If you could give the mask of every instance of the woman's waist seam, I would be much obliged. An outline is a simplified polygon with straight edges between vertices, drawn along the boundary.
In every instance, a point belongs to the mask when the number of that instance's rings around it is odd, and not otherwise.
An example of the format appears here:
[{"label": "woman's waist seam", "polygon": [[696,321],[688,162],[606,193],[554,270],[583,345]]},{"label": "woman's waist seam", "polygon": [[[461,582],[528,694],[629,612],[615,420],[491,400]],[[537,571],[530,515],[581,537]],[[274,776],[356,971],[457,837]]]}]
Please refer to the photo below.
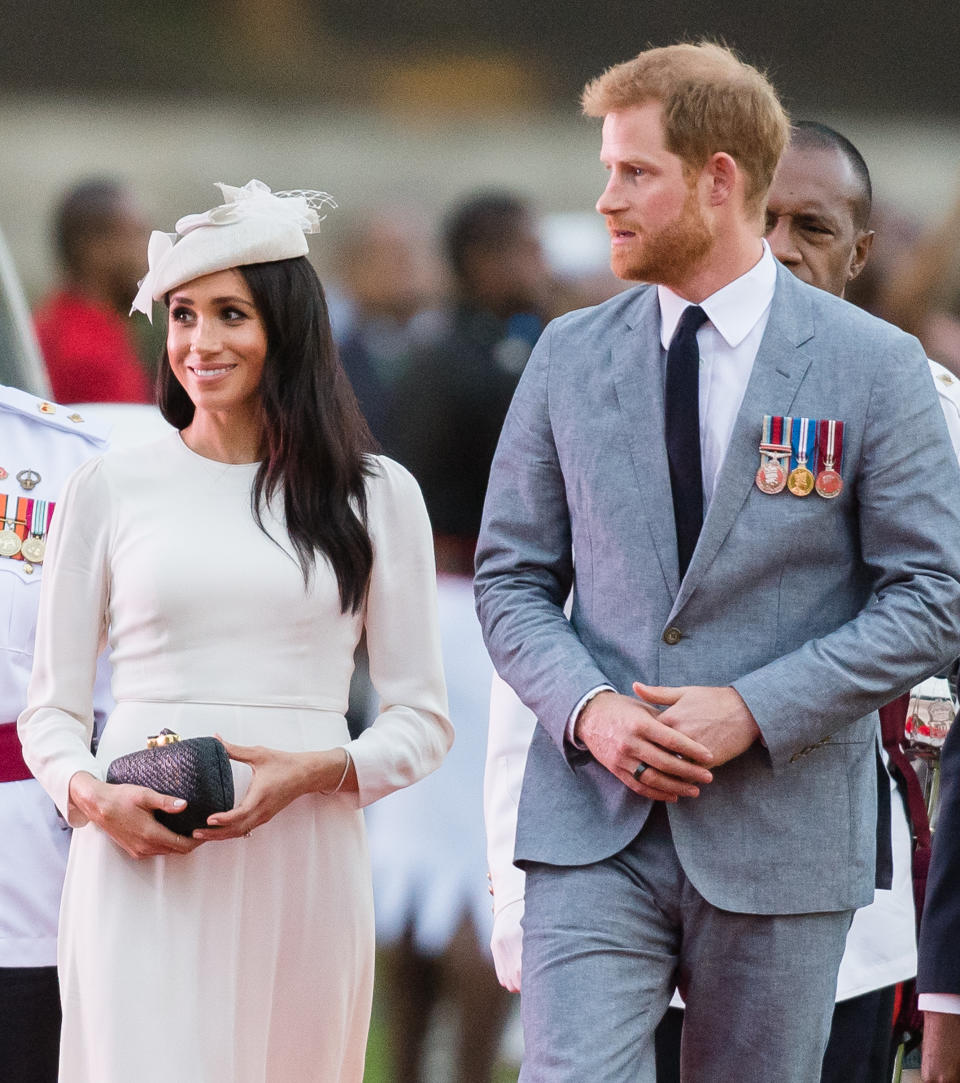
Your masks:
[{"label": "woman's waist seam", "polygon": [[116,706],[140,703],[179,707],[195,705],[202,706],[244,707],[286,710],[314,711],[320,713],[332,713],[343,716],[346,710],[338,706],[318,706],[314,704],[303,704],[224,700],[192,699],[167,699],[136,697],[123,697],[115,699]]}]

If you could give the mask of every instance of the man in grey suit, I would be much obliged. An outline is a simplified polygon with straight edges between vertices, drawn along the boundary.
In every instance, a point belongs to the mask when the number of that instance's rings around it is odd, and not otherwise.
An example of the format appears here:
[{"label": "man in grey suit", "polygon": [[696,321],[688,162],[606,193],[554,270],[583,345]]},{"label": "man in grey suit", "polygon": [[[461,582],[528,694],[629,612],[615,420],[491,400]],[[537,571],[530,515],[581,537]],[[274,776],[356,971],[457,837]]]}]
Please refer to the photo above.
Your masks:
[{"label": "man in grey suit", "polygon": [[[877,844],[876,708],[955,656],[960,642],[960,516],[944,496],[960,479],[922,351],[916,341],[789,275],[761,240],[765,194],[789,132],[786,117],[765,77],[716,45],[651,49],[587,85],[584,111],[603,118],[602,160],[611,176],[597,206],[611,230],[612,268],[623,278],[650,283],[552,323],[534,350],[508,415],[491,474],[477,558],[477,604],[492,660],[538,717],[521,794],[515,858],[527,870],[523,969],[524,1081],[653,1081],[653,1032],[677,983],[687,1003],[681,1071],[687,1081],[817,1081],[845,936],[854,909],[869,902],[882,865]],[[571,587],[574,605],[569,623],[561,607]]]}]

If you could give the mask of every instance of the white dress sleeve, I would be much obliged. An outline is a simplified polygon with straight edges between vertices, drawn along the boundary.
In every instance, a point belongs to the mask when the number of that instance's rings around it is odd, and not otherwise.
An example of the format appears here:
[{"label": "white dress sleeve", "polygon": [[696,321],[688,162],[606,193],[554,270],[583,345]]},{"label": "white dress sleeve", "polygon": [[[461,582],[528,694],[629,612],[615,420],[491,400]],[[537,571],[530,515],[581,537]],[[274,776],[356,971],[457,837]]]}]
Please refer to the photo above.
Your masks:
[{"label": "white dress sleeve", "polygon": [[108,550],[111,516],[109,495],[100,457],[85,463],[68,479],[54,514],[45,558],[38,617],[33,670],[27,694],[27,706],[18,719],[18,730],[26,763],[72,827],[82,827],[88,819],[69,803],[69,782],[76,772],[87,771],[99,778],[103,776],[89,748],[94,726],[93,694],[97,671],[97,658],[106,641],[109,595]]},{"label": "white dress sleeve", "polygon": [[353,759],[359,783],[359,806],[364,806],[429,774],[438,767],[453,741],[442,664],[438,621],[436,576],[431,529],[418,484],[406,470],[394,461],[379,457],[381,475],[368,482],[368,523],[375,552],[364,616],[371,681],[380,699],[379,714],[369,728],[346,746]]}]

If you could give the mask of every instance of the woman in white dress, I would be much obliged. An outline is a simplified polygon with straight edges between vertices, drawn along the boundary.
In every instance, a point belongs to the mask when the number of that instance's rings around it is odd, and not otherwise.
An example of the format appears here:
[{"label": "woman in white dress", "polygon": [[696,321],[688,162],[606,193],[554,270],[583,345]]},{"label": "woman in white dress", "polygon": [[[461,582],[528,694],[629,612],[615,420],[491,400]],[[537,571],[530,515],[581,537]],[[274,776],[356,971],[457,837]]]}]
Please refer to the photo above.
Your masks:
[{"label": "woman in white dress", "polygon": [[[225,206],[177,222],[178,241],[156,232],[150,240],[150,270],[134,305],[149,314],[152,298],[169,307],[167,343],[158,387],[161,409],[177,430],[156,444],[94,459],[74,474],[58,506],[48,549],[33,678],[19,730],[28,764],[75,829],[62,906],[59,963],[64,1016],[60,1076],[62,1083],[360,1083],[374,978],[370,876],[361,807],[435,770],[452,741],[441,669],[431,533],[417,484],[400,466],[368,452],[367,434],[333,350],[322,289],[306,258],[306,238],[319,221],[311,194],[274,195],[257,181],[239,189],[224,187]],[[140,787],[105,783],[106,766],[166,726],[185,737],[218,734],[235,764],[237,804],[186,839],[164,828],[152,811],[178,811],[174,799]],[[350,741],[344,717],[355,647],[364,629],[382,713],[359,739]],[[94,758],[89,751],[94,663],[105,641],[112,646],[114,710]]]}]

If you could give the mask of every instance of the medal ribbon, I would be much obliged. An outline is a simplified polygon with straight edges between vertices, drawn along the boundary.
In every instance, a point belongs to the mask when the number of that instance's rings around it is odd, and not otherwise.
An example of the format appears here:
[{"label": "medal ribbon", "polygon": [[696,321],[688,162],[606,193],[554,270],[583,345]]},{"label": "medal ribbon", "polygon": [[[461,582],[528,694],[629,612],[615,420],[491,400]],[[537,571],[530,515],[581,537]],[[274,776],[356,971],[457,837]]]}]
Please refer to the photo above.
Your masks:
[{"label": "medal ribbon", "polygon": [[[16,513],[16,520],[14,528],[22,543],[29,536],[27,527],[32,509],[33,501],[25,497],[19,497],[17,500]],[[12,559],[23,560],[22,553],[18,552]]]},{"label": "medal ribbon", "polygon": [[817,426],[818,430],[818,473],[825,469],[833,469],[838,473],[842,473],[843,438],[843,430],[844,424],[842,420],[825,419],[818,422]]},{"label": "medal ribbon", "polygon": [[30,514],[30,518],[29,531],[30,535],[41,540],[44,538],[47,530],[48,514],[48,502],[34,499]]},{"label": "medal ribbon", "polygon": [[809,470],[814,457],[817,431],[816,423],[811,424],[811,418],[792,418],[791,443],[793,454],[791,461],[791,468],[803,465]]},{"label": "medal ribbon", "polygon": [[3,505],[2,522],[0,522],[0,529],[5,530],[16,531],[16,497],[11,494],[2,494]]},{"label": "medal ribbon", "polygon": [[771,415],[764,415],[763,420],[761,440],[761,445],[769,445],[771,442],[771,433],[772,421],[773,419]]},{"label": "medal ribbon", "polygon": [[763,455],[779,457],[774,454],[780,452],[786,453],[789,449],[789,423],[791,419],[776,415],[764,415],[760,450]]}]

